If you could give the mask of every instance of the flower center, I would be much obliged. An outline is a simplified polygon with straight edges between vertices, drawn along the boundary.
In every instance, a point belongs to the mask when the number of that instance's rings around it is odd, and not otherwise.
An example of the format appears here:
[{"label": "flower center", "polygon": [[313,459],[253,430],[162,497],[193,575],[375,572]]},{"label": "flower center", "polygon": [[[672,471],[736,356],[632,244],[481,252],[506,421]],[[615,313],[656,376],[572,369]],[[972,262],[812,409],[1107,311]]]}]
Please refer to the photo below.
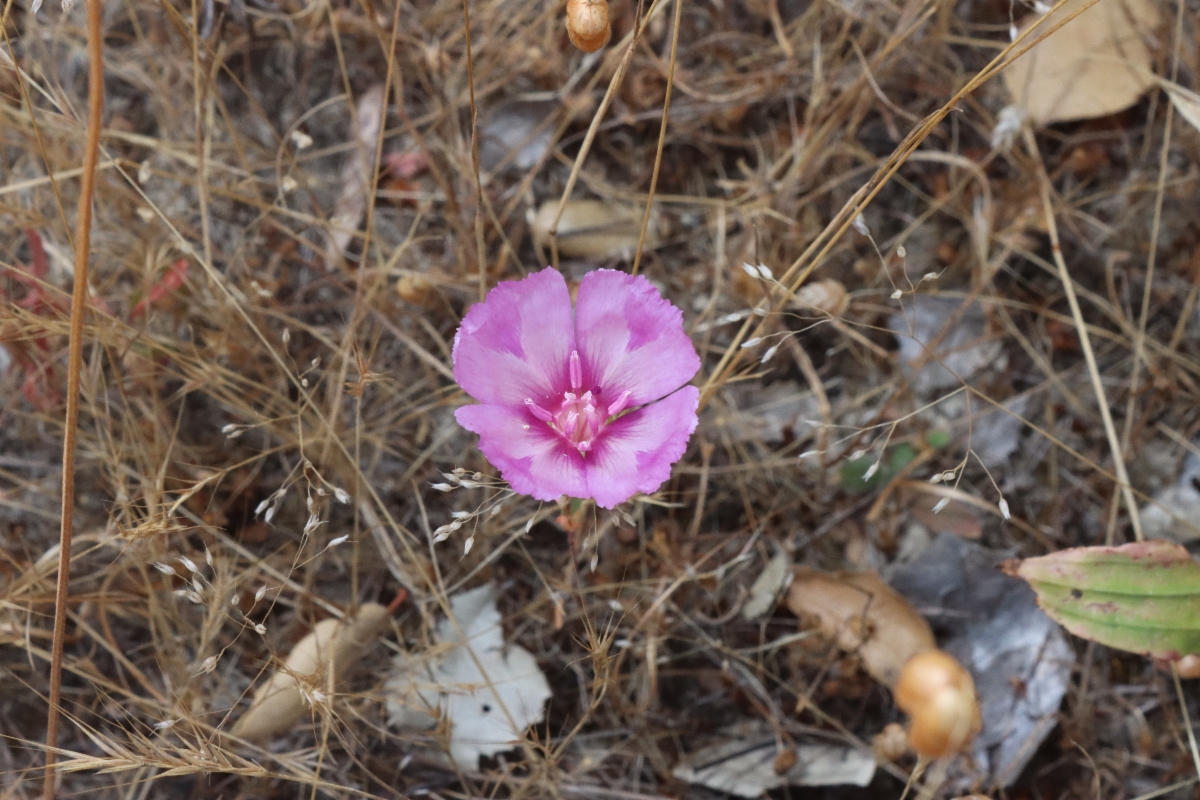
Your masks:
[{"label": "flower center", "polygon": [[572,391],[564,391],[559,409],[553,411],[539,405],[531,398],[526,398],[524,402],[534,416],[551,427],[562,439],[575,448],[582,455],[591,450],[595,442],[612,419],[627,407],[630,392],[626,391],[614,402],[605,408],[598,395],[601,390],[582,392],[582,370],[578,351],[572,351],[569,362],[569,371]]}]

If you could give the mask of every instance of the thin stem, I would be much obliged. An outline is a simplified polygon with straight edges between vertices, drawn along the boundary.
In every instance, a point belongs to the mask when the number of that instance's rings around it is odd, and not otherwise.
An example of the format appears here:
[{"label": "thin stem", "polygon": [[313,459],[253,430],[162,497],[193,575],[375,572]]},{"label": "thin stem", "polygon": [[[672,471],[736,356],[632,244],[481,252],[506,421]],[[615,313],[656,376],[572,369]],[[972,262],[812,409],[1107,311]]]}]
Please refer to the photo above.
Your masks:
[{"label": "thin stem", "polygon": [[65,634],[75,487],[75,458],[82,362],[83,321],[87,295],[92,205],[104,100],[101,0],[87,0],[87,45],[89,72],[87,134],[78,208],[74,277],[70,321],[68,368],[62,466],[62,497],[58,571],[56,585],[54,627],[53,631],[46,743],[46,765],[43,788],[43,800],[53,800],[55,792],[55,764],[61,695],[62,667]]},{"label": "thin stem", "polygon": [[468,0],[462,0],[462,4],[471,120],[471,155],[476,194],[476,206],[474,212],[474,228],[477,260],[478,264],[478,289],[480,302],[486,297],[487,285],[487,269],[482,214],[485,200],[482,189],[478,131],[478,117],[474,86],[474,69],[471,39]]},{"label": "thin stem", "polygon": [[1038,173],[1043,211],[1051,243],[1051,250],[1071,311],[1083,352],[1114,462],[1114,468],[1137,542],[1143,540],[1137,504],[1134,498],[1124,459],[1086,324],[1083,319],[1073,282],[1063,256],[1052,203],[1050,181],[1041,158],[1032,130],[1027,125],[1024,129],[1025,142]]},{"label": "thin stem", "polygon": [[652,175],[633,266],[631,271],[633,275],[638,275],[645,240],[652,211],[654,197],[660,172],[668,121],[674,74],[677,61],[678,46],[681,23],[682,0],[676,0],[675,12],[668,73],[660,129]]}]

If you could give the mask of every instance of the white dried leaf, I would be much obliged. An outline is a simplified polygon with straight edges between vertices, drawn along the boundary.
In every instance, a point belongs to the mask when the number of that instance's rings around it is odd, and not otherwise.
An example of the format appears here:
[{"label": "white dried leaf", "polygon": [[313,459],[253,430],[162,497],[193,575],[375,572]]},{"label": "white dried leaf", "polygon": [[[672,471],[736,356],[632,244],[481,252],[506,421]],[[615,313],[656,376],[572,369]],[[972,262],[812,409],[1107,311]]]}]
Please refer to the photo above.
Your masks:
[{"label": "white dried leaf", "polygon": [[1200,491],[1196,490],[1200,482],[1200,458],[1189,454],[1182,470],[1173,483],[1158,491],[1150,502],[1141,507],[1139,514],[1146,538],[1164,538],[1179,542],[1189,542],[1200,538]]},{"label": "white dried leaf", "polygon": [[758,721],[726,727],[718,732],[718,741],[686,756],[671,772],[677,779],[704,786],[719,792],[755,799],[769,790],[789,785],[806,786],[823,786],[844,785],[867,786],[873,777],[876,765],[874,756],[864,749],[831,744],[799,744],[792,747],[796,758],[794,765],[782,774],[775,771],[776,760],[782,753],[780,743],[768,726]]},{"label": "white dried leaf", "polygon": [[547,680],[531,653],[517,644],[505,646],[494,586],[489,584],[450,598],[451,617],[438,624],[437,638],[442,646],[433,654],[396,656],[394,672],[386,683],[389,723],[397,727],[422,730],[433,728],[442,717],[447,725],[449,755],[460,768],[475,771],[480,755],[491,755],[516,747],[528,727],[542,719],[545,703],[551,694]]},{"label": "white dried leaf", "polygon": [[[888,326],[896,336],[899,346],[900,367],[910,378],[914,392],[921,394],[954,386],[983,369],[1003,369],[1004,363],[1002,342],[988,335],[986,316],[978,303],[971,303],[964,311],[961,300],[918,294],[903,314],[898,313],[889,319]],[[928,346],[936,344],[936,349],[931,353]]]},{"label": "white dried leaf", "polygon": [[[509,167],[525,172],[540,162],[551,146],[555,127],[548,118],[554,116],[558,106],[557,102],[529,102],[517,101],[485,114],[479,128],[479,152],[481,167],[488,172],[495,172],[498,168]],[[419,159],[414,163],[427,163],[426,157],[418,151],[409,157]]]}]

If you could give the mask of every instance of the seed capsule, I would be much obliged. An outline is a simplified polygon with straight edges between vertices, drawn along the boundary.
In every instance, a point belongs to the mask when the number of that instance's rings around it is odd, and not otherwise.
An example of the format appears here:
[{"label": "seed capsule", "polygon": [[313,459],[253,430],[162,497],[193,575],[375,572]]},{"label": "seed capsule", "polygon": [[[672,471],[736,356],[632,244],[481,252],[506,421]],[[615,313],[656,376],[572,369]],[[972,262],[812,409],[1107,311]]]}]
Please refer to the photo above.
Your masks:
[{"label": "seed capsule", "polygon": [[566,11],[566,25],[570,40],[576,47],[585,52],[595,52],[604,46],[609,40],[611,33],[608,11],[607,0],[568,0]]},{"label": "seed capsule", "polygon": [[931,650],[914,656],[905,664],[894,691],[895,703],[910,716],[909,742],[919,754],[932,758],[956,753],[964,749],[981,729],[981,720],[973,681],[969,673],[951,656],[941,650]]}]

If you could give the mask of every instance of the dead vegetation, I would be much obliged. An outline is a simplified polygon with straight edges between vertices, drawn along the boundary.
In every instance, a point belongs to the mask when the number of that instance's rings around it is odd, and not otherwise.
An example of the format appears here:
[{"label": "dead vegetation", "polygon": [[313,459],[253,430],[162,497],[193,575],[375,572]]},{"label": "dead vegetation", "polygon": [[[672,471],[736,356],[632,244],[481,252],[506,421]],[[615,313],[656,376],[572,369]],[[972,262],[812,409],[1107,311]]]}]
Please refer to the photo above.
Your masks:
[{"label": "dead vegetation", "polygon": [[[327,4],[280,0],[105,3],[106,104],[93,227],[64,682],[60,797],[722,797],[693,758],[715,740],[752,742],[772,796],[900,797],[917,761],[885,726],[905,720],[858,652],[830,647],[779,602],[791,565],[879,572],[927,618],[940,644],[976,673],[985,729],[970,757],[935,765],[928,791],[1031,797],[1134,797],[1175,785],[1174,798],[1197,793],[1187,722],[1200,712],[1152,662],[1067,638],[992,567],[1003,558],[1148,536],[1196,537],[1199,415],[1200,135],[1185,119],[1198,64],[1196,9],[1152,0],[1117,56],[1152,70],[1132,104],[1056,123],[1043,96],[1029,107],[1048,127],[1025,129],[993,61],[1043,8],[1004,0],[745,0],[693,4],[612,0],[610,44],[589,56],[569,45],[562,3],[486,0],[465,7],[458,2]],[[0,54],[0,759],[5,797],[32,797],[40,790],[57,552],[65,355],[87,72],[82,10],[7,4]],[[554,261],[571,280],[598,266],[641,270],[679,307],[703,361],[701,425],[664,491],[610,514],[585,504],[551,507],[507,491],[451,414],[465,400],[450,371],[457,322],[488,287]],[[388,727],[392,658],[451,658],[444,618],[454,596],[492,582],[510,658],[519,644],[546,674],[551,700],[523,744],[470,766],[443,758],[451,730]],[[381,637],[358,656],[287,666],[297,642],[371,603],[394,606]],[[278,679],[303,697],[300,721],[254,744],[234,728],[262,686]],[[787,789],[827,754],[867,756],[867,788]]]}]

